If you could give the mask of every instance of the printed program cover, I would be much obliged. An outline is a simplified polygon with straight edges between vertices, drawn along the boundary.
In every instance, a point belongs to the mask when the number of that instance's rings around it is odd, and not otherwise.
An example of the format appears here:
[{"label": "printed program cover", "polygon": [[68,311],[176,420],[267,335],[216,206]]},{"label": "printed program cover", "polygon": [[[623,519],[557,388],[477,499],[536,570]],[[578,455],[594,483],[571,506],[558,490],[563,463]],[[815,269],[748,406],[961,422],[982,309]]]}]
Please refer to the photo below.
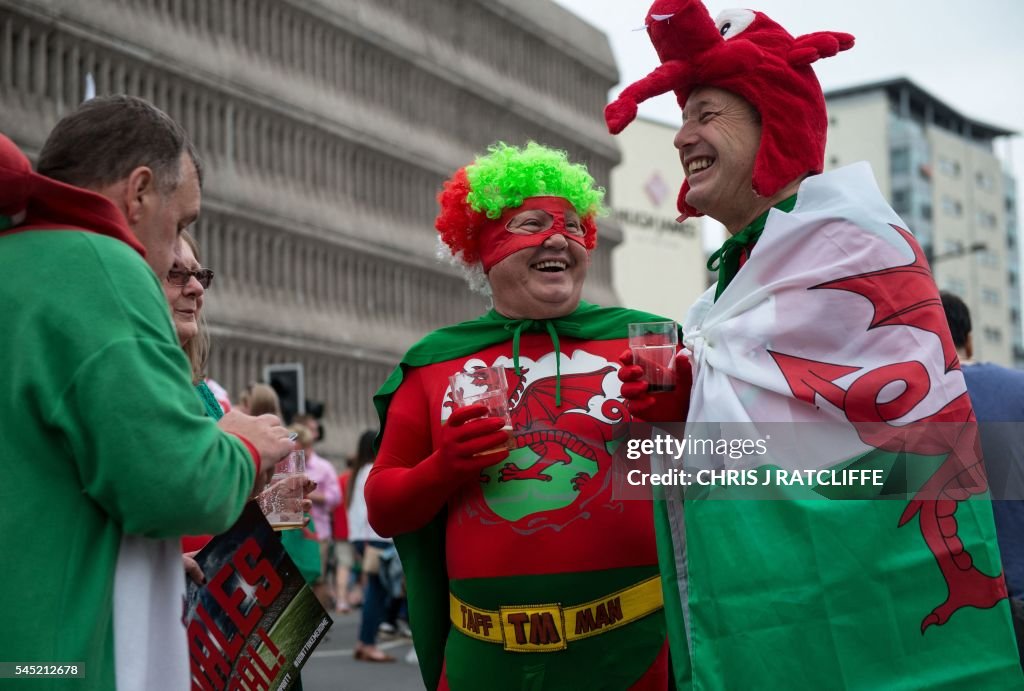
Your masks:
[{"label": "printed program cover", "polygon": [[332,619],[323,608],[282,546],[280,536],[271,529],[255,502],[249,502],[238,521],[226,532],[214,538],[195,558],[207,579],[202,587],[189,580],[183,620],[187,628],[193,691],[252,690],[286,691],[292,687],[303,665],[332,624]]}]

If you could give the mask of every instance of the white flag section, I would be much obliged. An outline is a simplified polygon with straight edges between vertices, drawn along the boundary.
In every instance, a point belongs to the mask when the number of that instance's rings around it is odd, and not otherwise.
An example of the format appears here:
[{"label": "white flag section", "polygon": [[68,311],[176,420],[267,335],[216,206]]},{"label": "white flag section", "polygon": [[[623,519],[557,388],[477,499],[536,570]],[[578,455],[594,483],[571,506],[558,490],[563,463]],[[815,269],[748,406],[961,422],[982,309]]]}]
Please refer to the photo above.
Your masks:
[{"label": "white flag section", "polygon": [[903,222],[883,199],[867,163],[859,163],[809,178],[800,187],[795,208],[790,214],[774,209],[748,260],[716,302],[713,286],[692,307],[683,326],[685,344],[692,352],[694,379],[687,434],[706,435],[709,423],[830,423],[795,425],[800,442],[792,445],[780,439],[769,445],[769,455],[724,462],[735,467],[770,464],[786,468],[813,469],[831,466],[861,455],[870,449],[848,421],[901,425],[931,417],[967,391],[960,369],[946,371],[956,357],[939,335],[948,332],[936,288],[919,249]]}]

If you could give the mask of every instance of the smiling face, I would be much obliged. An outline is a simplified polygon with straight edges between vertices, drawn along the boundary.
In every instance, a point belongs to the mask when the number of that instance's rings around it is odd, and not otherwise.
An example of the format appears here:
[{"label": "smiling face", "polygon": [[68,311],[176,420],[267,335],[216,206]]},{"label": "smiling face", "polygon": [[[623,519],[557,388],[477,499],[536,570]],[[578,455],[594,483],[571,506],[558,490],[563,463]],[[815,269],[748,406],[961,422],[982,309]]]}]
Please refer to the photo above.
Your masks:
[{"label": "smiling face", "polygon": [[[165,274],[162,282],[165,295],[172,312],[172,317],[179,340],[183,348],[198,332],[198,322],[203,304],[205,290],[195,276],[189,276],[184,286],[177,285]],[[191,248],[183,238],[179,238],[171,271],[195,271],[201,268]]]},{"label": "smiling face", "polygon": [[753,169],[760,143],[761,127],[757,113],[750,104],[738,95],[713,87],[701,87],[692,91],[683,110],[683,125],[675,137],[674,144],[678,150],[690,189],[686,197],[687,204],[722,223],[732,233],[737,232],[764,211],[766,200],[755,193],[752,186]]},{"label": "smiling face", "polygon": [[[516,319],[549,319],[568,315],[578,307],[589,262],[588,252],[581,243],[584,233],[577,213],[571,208],[562,210],[531,208],[522,210],[511,217],[505,225],[506,233],[525,237],[538,234],[539,244],[516,251],[500,260],[489,269],[488,278],[492,291],[495,309],[504,316]],[[562,213],[564,228],[541,239],[540,235],[556,226],[556,213]]]}]

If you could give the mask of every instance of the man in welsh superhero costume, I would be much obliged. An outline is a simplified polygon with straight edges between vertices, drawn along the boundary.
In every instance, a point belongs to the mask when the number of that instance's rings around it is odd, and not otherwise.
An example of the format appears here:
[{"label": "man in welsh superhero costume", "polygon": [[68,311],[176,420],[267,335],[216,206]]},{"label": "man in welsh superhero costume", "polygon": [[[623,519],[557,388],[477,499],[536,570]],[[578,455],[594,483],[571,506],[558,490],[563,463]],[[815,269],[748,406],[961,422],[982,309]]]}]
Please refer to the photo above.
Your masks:
[{"label": "man in welsh superhero costume", "polygon": [[[678,687],[708,689],[1020,688],[1022,684],[971,405],[934,281],[920,245],[880,193],[866,162],[823,173],[827,117],[822,92],[810,64],[852,47],[853,36],[828,30],[795,37],[761,12],[728,9],[713,21],[700,0],[656,0],[647,16],[647,30],[663,63],[644,79],[626,88],[605,111],[610,130],[617,133],[634,117],[639,101],[673,90],[684,114],[675,142],[686,176],[677,204],[684,216],[706,214],[721,222],[731,235],[709,264],[720,279],[690,310],[682,326],[694,371],[686,434],[697,438],[736,422],[767,443],[767,456],[719,459],[726,468],[749,468],[770,481],[763,487],[719,486],[700,496],[667,490],[656,517],[659,542],[673,556],[662,561],[665,608]],[[846,470],[877,471],[884,484],[842,478]],[[623,393],[642,392],[636,368],[625,367]]]},{"label": "man in welsh superhero costume", "polygon": [[[436,226],[452,255],[468,267],[480,267],[495,307],[482,317],[431,333],[412,348],[375,397],[382,424],[380,451],[365,490],[370,520],[377,532],[395,537],[408,578],[410,621],[426,687],[432,689],[667,689],[668,659],[650,501],[612,499],[610,458],[626,433],[628,414],[621,401],[617,359],[626,345],[628,323],[660,320],[657,316],[619,308],[601,308],[580,300],[604,195],[583,166],[570,164],[563,153],[531,143],[522,149],[499,144],[446,182]],[[500,418],[488,418],[482,405],[454,409],[448,378],[456,372],[501,365],[507,372],[514,449],[493,451],[510,439]],[[675,412],[685,406],[676,393],[660,403]]]}]

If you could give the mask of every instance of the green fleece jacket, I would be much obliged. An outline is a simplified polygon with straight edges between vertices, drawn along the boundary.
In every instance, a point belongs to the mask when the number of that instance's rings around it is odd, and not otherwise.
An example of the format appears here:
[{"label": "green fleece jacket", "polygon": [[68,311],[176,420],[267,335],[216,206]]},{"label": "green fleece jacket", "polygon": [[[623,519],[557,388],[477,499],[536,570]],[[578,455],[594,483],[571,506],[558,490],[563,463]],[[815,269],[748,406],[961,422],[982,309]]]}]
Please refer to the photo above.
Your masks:
[{"label": "green fleece jacket", "polygon": [[159,282],[137,251],[120,240],[87,231],[15,230],[0,234],[0,319],[0,420],[3,481],[0,485],[0,552],[3,556],[3,586],[0,590],[0,659],[25,663],[84,663],[86,679],[35,681],[32,688],[115,689],[112,618],[114,571],[123,534],[160,538],[223,532],[238,518],[254,483],[254,463],[243,441],[223,433],[207,415],[190,382],[189,365],[177,341]]}]

